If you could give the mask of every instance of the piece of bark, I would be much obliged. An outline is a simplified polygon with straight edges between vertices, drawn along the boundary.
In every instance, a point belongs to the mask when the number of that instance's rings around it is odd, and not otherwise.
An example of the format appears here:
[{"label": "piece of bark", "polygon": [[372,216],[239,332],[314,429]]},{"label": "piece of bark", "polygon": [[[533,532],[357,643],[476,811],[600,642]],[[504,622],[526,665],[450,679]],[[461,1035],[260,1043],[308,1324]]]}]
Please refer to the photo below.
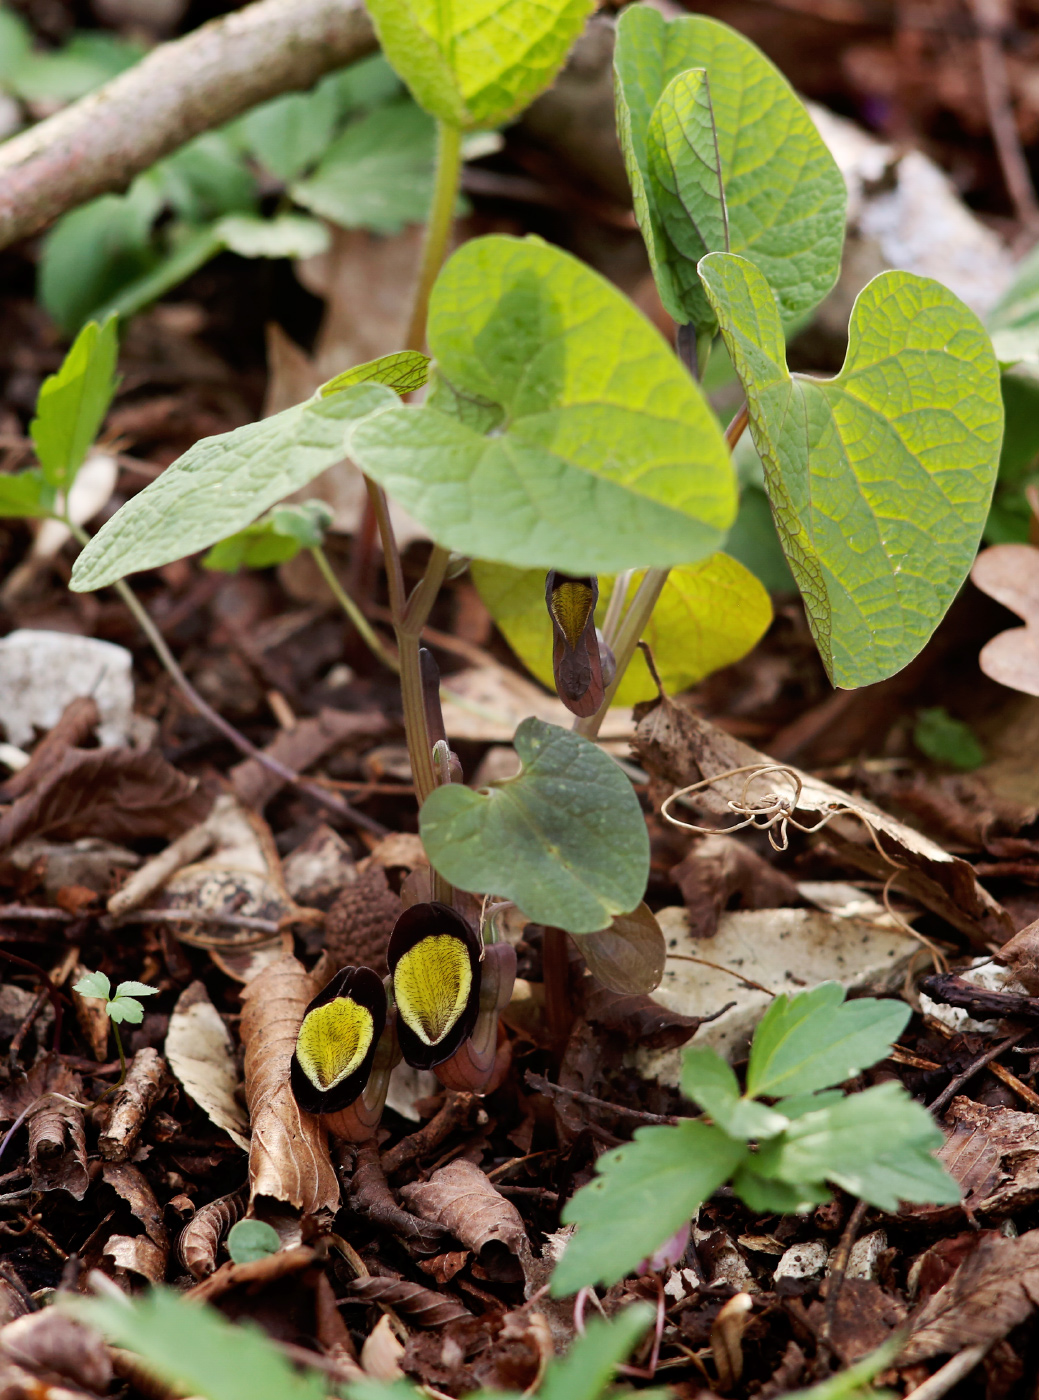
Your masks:
[{"label": "piece of bark", "polygon": [[670,870],[670,877],[679,889],[690,915],[690,931],[695,938],[712,938],[716,932],[721,913],[737,895],[739,908],[761,909],[796,905],[803,902],[796,884],[788,875],[777,869],[746,844],[733,837],[716,835],[706,837],[695,844],[681,862]]},{"label": "piece of bark", "polygon": [[125,1082],[115,1094],[107,1124],[99,1136],[99,1149],[103,1159],[113,1162],[125,1162],[134,1152],[141,1131],[150,1114],[170,1086],[171,1078],[166,1062],[154,1048],[146,1047],[137,1052],[130,1064]]},{"label": "piece of bark", "polygon": [[[971,865],[866,801],[831,786],[790,765],[783,765],[801,784],[792,814],[803,826],[815,826],[826,817],[826,839],[841,858],[885,880],[898,871],[897,888],[942,917],[979,946],[1005,942],[1015,932],[1009,913],[978,883]],[[672,790],[716,778],[692,799],[706,815],[698,821],[692,812],[680,818],[703,826],[732,825],[734,818],[729,802],[763,797],[767,792],[793,797],[794,783],[774,771],[748,785],[748,773],[719,777],[731,769],[775,765],[772,759],[695,714],[691,709],[666,698],[636,707],[636,748],[642,764],[654,778],[655,798],[662,800]],[[862,824],[868,822],[883,856]],[[859,820],[842,814],[848,809],[861,815]]]},{"label": "piece of bark", "polygon": [[301,1272],[311,1266],[317,1258],[316,1250],[307,1246],[298,1246],[288,1249],[283,1249],[259,1259],[240,1264],[229,1261],[188,1291],[186,1295],[196,1301],[213,1302],[238,1287],[258,1287]]},{"label": "piece of bark", "polygon": [[146,1236],[130,1236],[115,1233],[107,1241],[102,1252],[104,1257],[111,1260],[117,1272],[139,1275],[151,1283],[160,1283],[164,1280],[168,1255],[166,1250],[162,1249]]},{"label": "piece of bark", "polygon": [[382,1155],[382,1167],[388,1176],[417,1161],[440,1146],[455,1129],[467,1125],[477,1101],[473,1093],[448,1091],[443,1106],[432,1119],[415,1132],[406,1137]]},{"label": "piece of bark", "polygon": [[921,980],[920,987],[933,1001],[967,1010],[974,1019],[981,1020],[1006,1018],[1026,1022],[1039,1022],[1039,999],[1014,993],[987,990],[952,974],[931,974]]},{"label": "piece of bark", "polygon": [[212,793],[199,786],[198,780],[184,776],[156,750],[141,751],[119,748],[81,749],[67,747],[59,763],[42,780],[16,800],[0,819],[0,850],[6,850],[30,838],[44,836],[55,841],[89,837],[120,841],[150,837],[173,838],[202,820],[212,804]]},{"label": "piece of bark", "polygon": [[107,1051],[111,1030],[111,1024],[102,998],[84,996],[75,990],[75,984],[90,971],[80,962],[74,969],[70,980],[73,984],[71,989],[72,999],[78,1025],[85,1038],[96,1061],[100,1064],[107,1060]]},{"label": "piece of bark", "polygon": [[30,1110],[25,1120],[28,1136],[29,1169],[34,1189],[41,1191],[63,1189],[78,1200],[82,1200],[89,1184],[83,1110],[67,1100],[82,1100],[82,1079],[49,1053],[34,1065],[29,1074],[7,1089],[0,1100],[0,1121],[12,1121],[26,1109]]},{"label": "piece of bark", "polygon": [[457,1319],[470,1317],[471,1313],[455,1299],[403,1279],[371,1276],[352,1280],[348,1286],[348,1293],[359,1300],[382,1304],[391,1308],[416,1326],[427,1328],[442,1326]]},{"label": "piece of bark", "polygon": [[239,1082],[231,1038],[223,1021],[210,999],[203,983],[197,981],[190,984],[181,995],[171,1016],[165,1044],[166,1055],[172,1071],[191,1099],[202,1108],[213,1123],[225,1132],[244,1151],[249,1152],[248,1121],[237,1096]]},{"label": "piece of bark", "polygon": [[445,1241],[445,1230],[403,1209],[398,1203],[388,1184],[381,1164],[377,1142],[370,1140],[357,1146],[355,1167],[350,1182],[350,1204],[353,1210],[393,1236],[399,1238],[415,1254],[430,1255],[440,1253]]},{"label": "piece of bark", "polygon": [[251,1125],[249,1164],[250,1205],[262,1196],[285,1202],[309,1217],[323,1211],[334,1213],[339,1209],[339,1186],[328,1152],[327,1137],[318,1119],[300,1110],[290,1088],[289,1069],[299,1027],[308,1004],[320,990],[295,956],[287,956],[263,971],[244,988],[241,1035],[245,1050],[245,1085]]},{"label": "piece of bark", "polygon": [[[18,1365],[33,1371],[53,1373],[89,1391],[104,1394],[112,1380],[112,1367],[107,1347],[99,1336],[57,1309],[48,1308],[13,1321],[0,1329],[0,1352]],[[46,1389],[41,1386],[40,1394],[45,1397]]]},{"label": "piece of bark", "polygon": [[376,50],[376,38],[360,0],[261,0],[157,48],[143,60],[96,91],[5,143],[0,158],[0,248],[36,232],[63,212],[108,191],[125,189],[135,176],[200,133],[218,126],[282,92],[307,89],[326,73]]},{"label": "piece of bark", "polygon": [[151,1186],[139,1168],[128,1162],[108,1162],[103,1163],[102,1174],[104,1180],[129,1206],[136,1219],[142,1224],[149,1239],[164,1252],[168,1253],[169,1239],[160,1207]]},{"label": "piece of bark", "polygon": [[60,766],[67,750],[80,745],[92,736],[100,718],[96,701],[91,696],[81,696],[70,701],[57,722],[40,741],[33,750],[29,763],[9,777],[0,787],[0,802],[9,803],[30,792]]},{"label": "piece of bark", "polygon": [[921,1307],[910,1319],[910,1335],[898,1361],[903,1366],[1002,1338],[1031,1314],[1039,1297],[1039,1230],[1034,1230],[1012,1239],[993,1232],[980,1235],[977,1248],[965,1259],[952,1279]]},{"label": "piece of bark", "polygon": [[452,1162],[434,1173],[427,1182],[413,1183],[401,1189],[402,1199],[423,1218],[439,1225],[475,1254],[489,1274],[506,1279],[513,1275],[508,1256],[519,1258],[529,1252],[529,1244],[522,1219],[516,1207],[499,1192],[480,1168],[472,1162],[463,1159]]},{"label": "piece of bark", "polygon": [[402,908],[400,897],[391,890],[384,868],[373,864],[359,874],[356,879],[342,890],[326,914],[324,926],[326,949],[333,958],[337,967],[353,965],[370,967],[382,976],[386,974],[386,948],[390,934]]},{"label": "piece of bark", "polygon": [[[325,707],[316,716],[301,720],[290,730],[281,730],[263,751],[294,772],[302,772],[333,750],[355,739],[376,737],[390,728],[386,717],[377,711],[350,712]],[[234,794],[244,806],[260,811],[285,785],[284,780],[256,759],[248,758],[231,769],[230,778]]]},{"label": "piece of bark", "polygon": [[177,1243],[177,1254],[180,1261],[196,1280],[200,1281],[214,1272],[220,1243],[230,1228],[245,1215],[246,1203],[241,1192],[236,1191],[215,1200],[200,1208],[182,1230]]}]

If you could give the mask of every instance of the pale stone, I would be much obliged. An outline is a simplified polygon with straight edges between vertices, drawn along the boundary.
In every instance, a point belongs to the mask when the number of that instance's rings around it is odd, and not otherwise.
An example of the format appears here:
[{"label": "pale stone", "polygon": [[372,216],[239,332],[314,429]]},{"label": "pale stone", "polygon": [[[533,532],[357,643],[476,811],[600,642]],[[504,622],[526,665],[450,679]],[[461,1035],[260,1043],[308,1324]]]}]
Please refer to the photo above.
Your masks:
[{"label": "pale stone", "polygon": [[824,1240],[814,1240],[794,1245],[787,1249],[776,1265],[774,1273],[774,1281],[784,1278],[801,1279],[814,1277],[823,1273],[829,1254],[829,1249]]}]

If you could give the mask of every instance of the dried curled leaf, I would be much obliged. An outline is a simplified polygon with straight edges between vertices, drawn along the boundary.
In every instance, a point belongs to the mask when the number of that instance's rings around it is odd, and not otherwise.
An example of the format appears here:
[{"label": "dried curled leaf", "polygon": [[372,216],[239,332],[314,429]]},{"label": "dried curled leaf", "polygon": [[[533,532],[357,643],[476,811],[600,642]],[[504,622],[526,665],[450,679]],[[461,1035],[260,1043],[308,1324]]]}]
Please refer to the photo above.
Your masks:
[{"label": "dried curled leaf", "polygon": [[702,1023],[702,1018],[686,1016],[671,1010],[644,994],[620,994],[598,985],[587,977],[582,984],[585,1014],[588,1020],[603,1029],[623,1036],[632,1043],[658,1050],[675,1049],[687,1043]]},{"label": "dried curled leaf", "polygon": [[[108,1349],[100,1336],[53,1307],[14,1320],[0,1330],[0,1353],[15,1364],[29,1370],[55,1374],[89,1391],[104,1395],[112,1379],[112,1366]],[[56,1388],[40,1384],[35,1392],[40,1396],[57,1393]]]},{"label": "dried curled leaf", "polygon": [[402,1188],[401,1194],[406,1203],[425,1219],[439,1224],[470,1250],[481,1257],[481,1262],[491,1273],[502,1272],[506,1253],[520,1257],[530,1250],[522,1219],[517,1210],[493,1185],[482,1170],[472,1162],[460,1158],[432,1174],[428,1182],[411,1184]]},{"label": "dried curled leaf", "polygon": [[444,1232],[441,1227],[406,1211],[398,1204],[388,1184],[381,1162],[377,1142],[370,1140],[358,1146],[355,1167],[350,1183],[350,1203],[353,1210],[403,1241],[414,1254],[430,1255],[438,1253],[443,1248]]},{"label": "dried curled leaf", "polygon": [[1000,544],[985,550],[978,556],[971,571],[971,577],[976,587],[1022,618],[1026,625],[999,633],[984,646],[979,656],[979,666],[983,672],[998,683],[1031,695],[1039,695],[1039,551],[1027,544]]},{"label": "dried curled leaf", "polygon": [[415,1325],[422,1327],[440,1327],[455,1320],[472,1317],[469,1311],[454,1299],[402,1279],[371,1276],[353,1280],[349,1285],[349,1293],[363,1301],[379,1303],[391,1307]]},{"label": "dried curled leaf", "polygon": [[106,1162],[103,1166],[103,1179],[129,1205],[134,1216],[143,1225],[146,1235],[164,1253],[168,1252],[169,1242],[167,1230],[164,1224],[162,1212],[151,1186],[139,1168],[128,1162]]},{"label": "dried curled leaf", "polygon": [[164,1279],[168,1253],[145,1236],[131,1236],[115,1234],[108,1239],[102,1254],[111,1260],[116,1270],[139,1275],[151,1283],[161,1283]]},{"label": "dried curled leaf", "polygon": [[234,1192],[217,1199],[200,1208],[182,1230],[177,1243],[177,1256],[196,1280],[204,1279],[214,1271],[220,1242],[229,1229],[245,1215],[246,1206],[241,1192]]},{"label": "dried curled leaf", "polygon": [[238,1081],[231,1038],[218,1012],[210,1000],[203,984],[197,981],[190,984],[180,996],[170,1020],[165,1049],[171,1069],[191,1099],[203,1109],[214,1124],[225,1131],[243,1151],[249,1151],[248,1122],[236,1096]]},{"label": "dried curled leaf", "polygon": [[245,1049],[245,1082],[252,1129],[249,1160],[250,1203],[261,1195],[285,1202],[307,1215],[339,1209],[339,1187],[329,1155],[326,1136],[318,1120],[298,1107],[290,1087],[289,1074],[297,1033],[307,1006],[319,990],[300,962],[291,954],[264,970],[244,988],[241,1034]]},{"label": "dried curled leaf", "polygon": [[7,1090],[0,1101],[0,1121],[11,1121],[32,1105],[27,1120],[29,1165],[33,1188],[40,1191],[63,1189],[78,1200],[82,1200],[89,1185],[83,1113],[71,1100],[82,1100],[81,1079],[49,1054],[36,1064],[26,1077]]}]

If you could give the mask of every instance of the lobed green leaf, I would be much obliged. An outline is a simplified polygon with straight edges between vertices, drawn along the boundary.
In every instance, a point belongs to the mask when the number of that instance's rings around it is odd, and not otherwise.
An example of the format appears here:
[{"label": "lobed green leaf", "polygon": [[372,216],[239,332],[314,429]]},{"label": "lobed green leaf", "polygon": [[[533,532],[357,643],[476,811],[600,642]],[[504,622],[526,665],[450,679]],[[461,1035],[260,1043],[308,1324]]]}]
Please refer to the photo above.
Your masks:
[{"label": "lobed green leaf", "polygon": [[91,321],[80,331],[58,371],[45,379],[38,395],[35,415],[29,430],[45,481],[56,490],[67,493],[99,431],[118,384],[115,369],[118,352],[117,321],[110,317],[101,326]]},{"label": "lobed green leaf", "polygon": [[90,972],[78,980],[73,989],[82,996],[108,1000],[111,994],[111,983],[107,975],[99,972]]},{"label": "lobed green leaf", "polygon": [[730,1137],[746,1140],[763,1140],[783,1131],[790,1121],[781,1113],[742,1095],[733,1068],[711,1047],[695,1046],[684,1051],[681,1084],[683,1093],[702,1108]]},{"label": "lobed green leaf", "polygon": [[562,1220],[578,1226],[552,1276],[552,1295],[563,1296],[585,1286],[611,1285],[626,1275],[693,1216],[700,1205],[729,1178],[748,1151],[744,1143],[733,1140],[716,1127],[689,1121],[670,1127],[638,1128],[632,1141],[602,1155],[596,1165],[596,1177],[574,1195],[563,1210]]},{"label": "lobed green leaf", "polygon": [[127,996],[149,996],[158,994],[159,989],[134,980],[127,980],[118,984],[115,993],[116,998]]},{"label": "lobed green leaf", "polygon": [[[780,73],[751,42],[722,23],[702,16],[684,16],[668,21],[651,6],[633,5],[619,19],[615,61],[617,120],[636,211],[664,306],[676,320],[711,330],[715,317],[701,290],[695,264],[708,252],[731,251],[754,261],[771,284],[786,321],[809,312],[833,286],[839,271],[845,220],[846,190],[843,178],[802,103]],[[720,169],[721,197],[714,170]]]},{"label": "lobed green leaf", "polygon": [[649,871],[649,844],[645,821],[631,783],[618,765],[587,738],[531,717],[519,725],[513,742],[523,768],[517,776],[479,792],[455,783],[435,789],[420,811],[420,834],[431,863],[453,886],[480,893],[495,893],[514,901],[530,920],[584,934],[600,931],[615,915],[632,911],[642,899]]},{"label": "lobed green leaf", "polygon": [[895,674],[919,652],[945,613],[973,562],[992,496],[1004,423],[998,367],[982,324],[951,292],[937,283],[902,271],[881,273],[860,294],[852,311],[847,358],[838,377],[820,381],[788,373],[779,311],[765,276],[747,259],[715,252],[701,261],[699,270],[748,401],[752,436],[764,467],[765,481],[783,548],[805,602],[810,626],[833,684],[851,689]]},{"label": "lobed green leaf", "polygon": [[434,386],[426,406],[389,412],[348,433],[349,454],[444,546],[464,554],[526,567],[558,567],[574,573],[693,562],[714,551],[736,512],[735,477],[721,431],[703,396],[656,331],[616,289],[576,259],[539,241],[495,236],[470,241],[454,254],[439,277],[430,303],[429,344],[435,359]]}]

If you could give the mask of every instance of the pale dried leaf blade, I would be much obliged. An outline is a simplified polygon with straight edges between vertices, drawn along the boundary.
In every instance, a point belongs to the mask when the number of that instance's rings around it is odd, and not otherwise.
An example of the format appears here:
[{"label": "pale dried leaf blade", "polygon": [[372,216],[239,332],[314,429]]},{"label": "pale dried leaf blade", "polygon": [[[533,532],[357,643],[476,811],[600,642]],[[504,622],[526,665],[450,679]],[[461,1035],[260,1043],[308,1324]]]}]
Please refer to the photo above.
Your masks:
[{"label": "pale dried leaf blade", "polygon": [[339,1187],[329,1155],[326,1135],[318,1120],[298,1108],[289,1085],[289,1068],[298,1030],[306,1008],[319,989],[296,958],[290,955],[262,971],[244,990],[241,1034],[245,1049],[245,1084],[251,1122],[249,1166],[250,1204],[262,1195],[288,1203],[306,1215],[339,1209]]},{"label": "pale dried leaf blade", "polygon": [[1003,631],[991,639],[983,648],[979,656],[980,669],[997,683],[1039,697],[1039,551],[1026,544],[1002,544],[984,550],[977,558],[970,575],[976,587],[1022,618],[1027,626]]},{"label": "pale dried leaf blade", "polygon": [[210,1000],[203,984],[196,980],[181,994],[170,1020],[165,1049],[171,1069],[191,1099],[202,1108],[212,1122],[245,1151],[249,1151],[248,1120],[236,1096],[238,1081],[231,1038],[219,1014]]},{"label": "pale dried leaf blade", "polygon": [[245,1202],[240,1192],[233,1192],[201,1207],[182,1230],[177,1243],[177,1253],[180,1260],[197,1281],[207,1277],[216,1269],[216,1261],[221,1239],[245,1212]]},{"label": "pale dried leaf blade", "polygon": [[1012,1240],[997,1234],[985,1234],[951,1280],[929,1299],[914,1317],[910,1336],[899,1363],[906,1365],[1002,1338],[1030,1315],[1039,1296],[1039,1230],[1034,1230]]},{"label": "pale dried leaf blade", "polygon": [[401,1194],[406,1204],[420,1216],[441,1226],[477,1255],[493,1244],[503,1245],[511,1254],[522,1256],[529,1248],[525,1227],[516,1207],[498,1191],[479,1167],[461,1158],[433,1173],[428,1182],[411,1184],[402,1189]]}]

